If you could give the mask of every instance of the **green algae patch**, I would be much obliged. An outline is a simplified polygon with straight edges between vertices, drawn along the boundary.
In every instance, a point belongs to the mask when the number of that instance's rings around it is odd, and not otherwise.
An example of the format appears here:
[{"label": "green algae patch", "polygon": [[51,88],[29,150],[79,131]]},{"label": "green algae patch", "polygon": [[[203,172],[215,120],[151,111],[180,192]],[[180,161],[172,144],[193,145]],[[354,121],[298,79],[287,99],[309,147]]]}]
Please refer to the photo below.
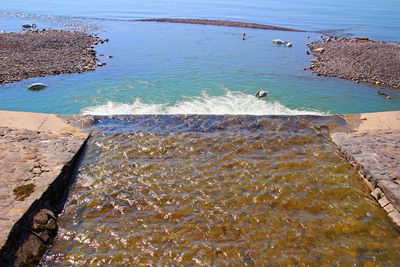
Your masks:
[{"label": "green algae patch", "polygon": [[15,196],[16,196],[16,200],[21,201],[23,201],[28,197],[34,192],[35,185],[32,183],[28,184],[27,184],[16,187],[13,191]]}]

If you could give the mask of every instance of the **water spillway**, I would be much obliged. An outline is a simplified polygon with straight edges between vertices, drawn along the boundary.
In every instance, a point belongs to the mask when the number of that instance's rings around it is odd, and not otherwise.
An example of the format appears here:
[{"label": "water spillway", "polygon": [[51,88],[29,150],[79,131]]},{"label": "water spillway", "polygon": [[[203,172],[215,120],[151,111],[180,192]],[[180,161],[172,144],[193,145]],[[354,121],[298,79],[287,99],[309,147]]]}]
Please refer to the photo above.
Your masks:
[{"label": "water spillway", "polygon": [[[273,264],[369,264],[377,262],[386,265],[394,265],[399,259],[398,232],[379,207],[372,200],[358,173],[341,157],[325,135],[324,128],[315,128],[309,120],[295,116],[154,116],[139,116],[95,117],[91,126],[94,131],[60,222],[59,238],[44,258],[42,265],[95,265],[102,264],[125,265],[235,265],[268,263]],[[319,118],[329,122],[329,118]]]}]

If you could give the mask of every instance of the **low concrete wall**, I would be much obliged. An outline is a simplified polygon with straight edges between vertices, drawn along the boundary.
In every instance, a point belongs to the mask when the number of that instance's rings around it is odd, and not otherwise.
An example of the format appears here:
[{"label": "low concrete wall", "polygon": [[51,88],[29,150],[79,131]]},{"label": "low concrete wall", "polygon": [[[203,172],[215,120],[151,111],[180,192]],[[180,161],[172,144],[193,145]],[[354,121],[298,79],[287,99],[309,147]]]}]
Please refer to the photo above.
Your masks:
[{"label": "low concrete wall", "polygon": [[379,113],[370,113],[358,115],[346,115],[340,116],[347,121],[347,125],[335,128],[331,133],[331,137],[333,141],[339,148],[343,155],[361,174],[371,191],[371,195],[375,198],[395,224],[400,228],[400,112],[383,112]]},{"label": "low concrete wall", "polygon": [[57,216],[62,211],[64,201],[68,193],[68,189],[73,178],[72,174],[89,135],[83,133],[76,127],[71,125],[65,120],[55,115],[17,112],[0,111],[0,214],[0,266],[17,266],[36,265],[57,233]]}]

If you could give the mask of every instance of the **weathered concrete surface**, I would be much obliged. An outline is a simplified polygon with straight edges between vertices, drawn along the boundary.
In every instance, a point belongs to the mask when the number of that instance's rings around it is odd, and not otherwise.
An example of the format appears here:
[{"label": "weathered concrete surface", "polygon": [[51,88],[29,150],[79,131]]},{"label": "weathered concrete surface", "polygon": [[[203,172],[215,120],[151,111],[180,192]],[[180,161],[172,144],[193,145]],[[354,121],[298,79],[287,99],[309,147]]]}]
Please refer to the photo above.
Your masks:
[{"label": "weathered concrete surface", "polygon": [[341,150],[343,154],[361,173],[372,191],[372,195],[386,211],[391,219],[400,227],[400,124],[400,111],[398,112],[392,112],[372,113],[357,115],[347,115],[341,116],[348,121],[348,126],[336,128],[331,134],[332,139],[338,146]]},{"label": "weathered concrete surface", "polygon": [[74,156],[81,148],[88,136],[56,115],[29,113],[0,111],[0,249],[4,246],[13,227],[27,211],[31,208],[32,204],[44,194],[65,169],[64,166],[69,163]]}]

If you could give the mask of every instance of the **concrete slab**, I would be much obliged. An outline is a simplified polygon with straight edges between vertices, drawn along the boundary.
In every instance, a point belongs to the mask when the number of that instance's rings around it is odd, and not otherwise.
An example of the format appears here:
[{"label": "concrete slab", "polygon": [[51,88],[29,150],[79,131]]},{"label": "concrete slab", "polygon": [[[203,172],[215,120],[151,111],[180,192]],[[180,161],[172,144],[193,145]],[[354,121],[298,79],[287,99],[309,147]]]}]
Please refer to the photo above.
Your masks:
[{"label": "concrete slab", "polygon": [[[400,184],[397,182],[400,178],[400,111],[389,112],[371,113],[356,115],[343,115],[342,117],[347,121],[347,125],[338,126],[331,131],[330,135],[333,141],[339,148],[343,154],[360,172],[372,185],[374,189],[373,194],[378,191],[383,193],[378,199],[384,195],[385,197],[396,210],[400,212]],[[385,207],[389,204],[385,202]],[[399,221],[392,219],[396,223]]]},{"label": "concrete slab", "polygon": [[61,173],[65,165],[69,163],[84,143],[88,136],[88,134],[83,133],[77,128],[71,125],[57,115],[19,112],[0,111],[0,249],[4,245],[12,228],[18,221],[28,210],[34,202],[40,198],[43,194]]}]

